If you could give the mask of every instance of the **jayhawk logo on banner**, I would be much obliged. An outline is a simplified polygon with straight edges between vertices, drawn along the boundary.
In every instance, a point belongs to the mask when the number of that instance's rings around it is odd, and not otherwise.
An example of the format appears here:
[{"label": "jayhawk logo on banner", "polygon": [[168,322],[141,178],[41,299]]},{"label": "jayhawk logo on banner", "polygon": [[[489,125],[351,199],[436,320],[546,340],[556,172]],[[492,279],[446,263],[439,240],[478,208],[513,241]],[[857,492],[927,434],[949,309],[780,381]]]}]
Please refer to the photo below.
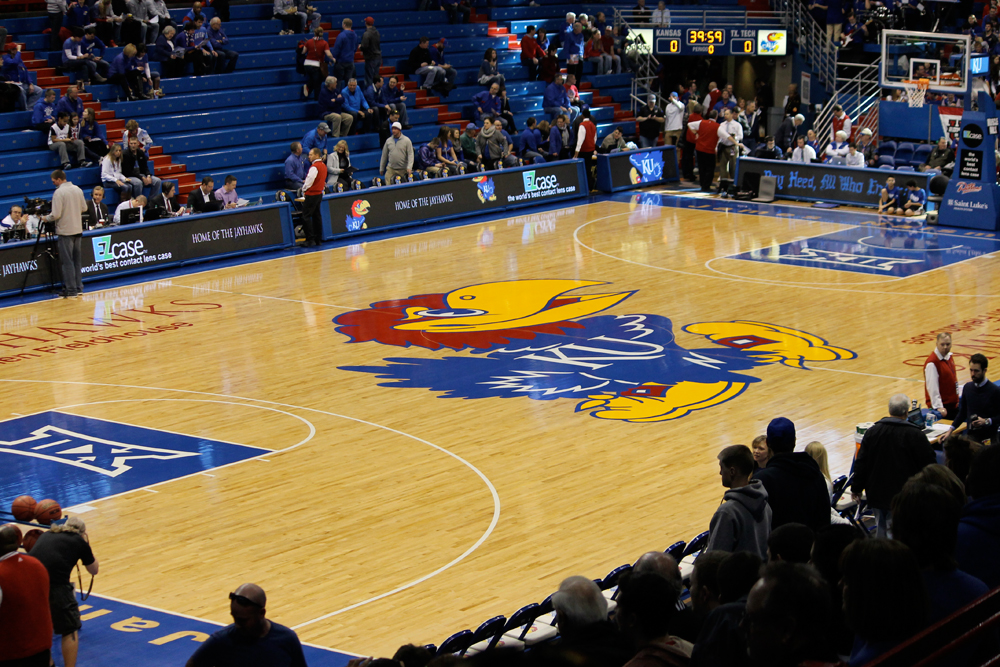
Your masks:
[{"label": "jayhawk logo on banner", "polygon": [[366,200],[355,200],[352,205],[349,213],[345,219],[346,227],[348,231],[358,231],[367,228],[365,217],[370,209],[370,203]]},{"label": "jayhawk logo on banner", "polygon": [[485,204],[487,201],[496,201],[495,186],[491,177],[483,175],[484,176],[477,176],[472,179],[477,185],[477,194],[481,202]]},{"label": "jayhawk logo on banner", "polygon": [[593,417],[638,423],[667,421],[731,400],[760,379],[743,373],[757,366],[775,363],[806,370],[806,363],[853,359],[855,352],[833,346],[813,334],[773,324],[745,321],[700,322],[682,327],[685,332],[703,336],[716,347],[689,350],[677,345],[669,318],[647,314],[596,315],[627,300],[635,292],[619,291],[570,295],[574,291],[607,283],[577,280],[519,280],[472,285],[450,292],[375,303],[369,309],[349,312],[335,318],[337,329],[354,343],[373,342],[406,348],[419,347],[434,351],[446,348],[464,354],[439,357],[389,357],[385,366],[346,366],[342,370],[370,373],[386,381],[380,386],[427,388],[446,398],[526,397],[537,400],[576,399],[576,410],[590,413]]},{"label": "jayhawk logo on banner", "polygon": [[634,184],[657,181],[661,179],[664,165],[661,150],[631,154],[629,158],[632,167],[630,170],[630,180]]}]

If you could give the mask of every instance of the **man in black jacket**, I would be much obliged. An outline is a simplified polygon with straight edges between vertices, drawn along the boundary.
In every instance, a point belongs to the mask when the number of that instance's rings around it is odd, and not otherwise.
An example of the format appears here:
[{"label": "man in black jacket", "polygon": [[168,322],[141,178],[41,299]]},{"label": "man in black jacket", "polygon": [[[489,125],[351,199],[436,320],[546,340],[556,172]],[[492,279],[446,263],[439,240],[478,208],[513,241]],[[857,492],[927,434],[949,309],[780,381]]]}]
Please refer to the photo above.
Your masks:
[{"label": "man in black jacket", "polygon": [[771,530],[787,523],[801,523],[815,530],[829,524],[831,503],[825,479],[814,459],[806,452],[794,452],[796,440],[794,424],[786,418],[781,417],[772,420],[767,428],[767,444],[774,454],[766,467],[754,476],[761,481],[767,493],[768,501],[772,511]]},{"label": "man in black jacket", "polygon": [[978,442],[990,441],[996,445],[998,427],[1000,423],[1000,388],[985,378],[989,360],[979,352],[970,357],[969,366],[971,381],[965,384],[961,393],[957,414],[952,424],[953,430],[964,423],[968,425],[967,434]]},{"label": "man in black jacket", "polygon": [[796,136],[801,133],[799,129],[805,119],[803,115],[797,114],[798,115],[786,117],[775,134],[775,141],[784,153],[790,155],[795,145]]},{"label": "man in black jacket", "polygon": [[127,177],[132,185],[132,193],[135,197],[142,193],[144,187],[148,187],[150,191],[148,199],[153,199],[161,193],[162,187],[161,180],[152,173],[150,169],[147,156],[138,138],[130,137],[127,149],[123,151],[121,168],[123,175]]},{"label": "man in black jacket", "polygon": [[215,198],[213,189],[214,185],[214,180],[206,175],[203,179],[200,187],[188,195],[188,205],[192,213],[205,213],[218,211],[223,208],[223,203]]},{"label": "man in black jacket", "polygon": [[164,184],[162,194],[151,201],[151,205],[154,210],[160,211],[159,216],[164,218],[175,217],[184,213],[186,207],[178,205],[173,181],[168,181]]},{"label": "man in black jacket", "polygon": [[895,394],[889,400],[889,416],[880,420],[865,432],[855,464],[851,492],[856,501],[860,499],[860,494],[865,490],[868,505],[875,510],[878,537],[887,537],[891,521],[890,507],[893,497],[900,491],[907,480],[926,466],[936,461],[935,452],[921,428],[907,421],[910,402],[905,394]]}]

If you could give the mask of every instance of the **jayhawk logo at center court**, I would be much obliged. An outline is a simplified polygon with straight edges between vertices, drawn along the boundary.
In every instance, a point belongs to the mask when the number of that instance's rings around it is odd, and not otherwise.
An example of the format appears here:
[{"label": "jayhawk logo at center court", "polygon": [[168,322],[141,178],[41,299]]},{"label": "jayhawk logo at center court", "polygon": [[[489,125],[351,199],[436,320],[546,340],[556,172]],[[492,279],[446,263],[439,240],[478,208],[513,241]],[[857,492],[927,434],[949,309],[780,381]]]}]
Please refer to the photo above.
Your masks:
[{"label": "jayhawk logo at center court", "polygon": [[367,229],[365,219],[365,215],[370,211],[370,203],[366,200],[355,200],[352,205],[349,213],[345,219],[346,227],[348,231],[357,231]]},{"label": "jayhawk logo at center court", "polygon": [[477,194],[481,202],[485,204],[487,201],[496,201],[495,186],[491,177],[483,175],[481,176],[477,176],[472,179],[477,185]]},{"label": "jayhawk logo at center court", "polygon": [[856,353],[831,345],[813,334],[773,324],[740,320],[703,322],[685,325],[684,332],[704,337],[716,347],[689,350],[677,344],[669,318],[648,314],[597,314],[627,301],[634,291],[569,294],[606,283],[578,280],[516,280],[469,286],[446,293],[428,294],[375,303],[368,309],[345,313],[336,318],[337,331],[356,343],[373,342],[405,348],[420,347],[434,352],[446,348],[464,355],[389,357],[385,366],[347,366],[343,370],[370,373],[385,381],[380,386],[430,389],[443,398],[525,397],[536,400],[575,399],[577,410],[599,418],[639,423],[667,421],[731,400],[760,380],[744,372],[767,363],[807,370],[806,363],[853,359]]}]

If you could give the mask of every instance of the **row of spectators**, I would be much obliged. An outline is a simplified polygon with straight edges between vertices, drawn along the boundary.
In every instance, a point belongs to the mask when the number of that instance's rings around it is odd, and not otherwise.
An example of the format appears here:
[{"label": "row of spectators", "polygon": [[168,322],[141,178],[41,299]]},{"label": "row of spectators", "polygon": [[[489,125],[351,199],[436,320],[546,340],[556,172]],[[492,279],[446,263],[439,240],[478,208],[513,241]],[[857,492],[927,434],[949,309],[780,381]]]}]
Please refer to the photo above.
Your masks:
[{"label": "row of spectators", "polygon": [[[435,656],[429,648],[408,643],[389,658],[357,658],[352,667],[454,667],[458,665],[590,667],[778,667],[837,662],[863,666],[1000,585],[993,554],[1000,545],[1000,449],[953,436],[946,442],[946,465],[934,464],[935,454],[920,428],[906,422],[909,399],[899,394],[890,400],[890,415],[868,430],[854,467],[854,495],[864,493],[881,517],[891,515],[891,536],[881,520],[878,537],[848,520],[831,521],[831,485],[824,449],[816,442],[795,453],[795,426],[785,418],[774,419],[752,449],[740,444],[724,448],[718,456],[724,499],[711,521],[710,537],[685,582],[675,559],[663,552],[644,553],[618,580],[612,603],[591,577],[567,576],[551,598],[558,638],[523,649],[509,648],[487,650],[467,658],[449,654]],[[948,657],[948,665],[981,665],[1000,650],[1000,635],[992,629],[977,634]],[[210,640],[213,650],[220,650],[231,627]],[[199,649],[189,665],[201,665],[205,650]],[[505,637],[505,644],[516,644],[517,628]],[[241,618],[246,610],[233,607],[234,618]]]}]

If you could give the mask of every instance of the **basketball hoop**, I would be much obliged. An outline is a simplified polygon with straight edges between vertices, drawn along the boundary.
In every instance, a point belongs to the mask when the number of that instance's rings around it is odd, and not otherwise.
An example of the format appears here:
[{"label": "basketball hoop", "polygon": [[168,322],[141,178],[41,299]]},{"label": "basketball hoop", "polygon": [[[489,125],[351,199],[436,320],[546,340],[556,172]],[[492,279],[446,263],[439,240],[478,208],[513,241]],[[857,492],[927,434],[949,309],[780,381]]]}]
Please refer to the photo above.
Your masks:
[{"label": "basketball hoop", "polygon": [[918,108],[924,106],[925,96],[930,86],[930,80],[926,78],[922,78],[917,80],[905,80],[901,83],[906,91],[908,99],[909,107],[914,108]]}]

